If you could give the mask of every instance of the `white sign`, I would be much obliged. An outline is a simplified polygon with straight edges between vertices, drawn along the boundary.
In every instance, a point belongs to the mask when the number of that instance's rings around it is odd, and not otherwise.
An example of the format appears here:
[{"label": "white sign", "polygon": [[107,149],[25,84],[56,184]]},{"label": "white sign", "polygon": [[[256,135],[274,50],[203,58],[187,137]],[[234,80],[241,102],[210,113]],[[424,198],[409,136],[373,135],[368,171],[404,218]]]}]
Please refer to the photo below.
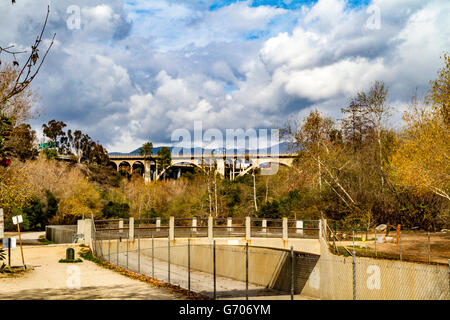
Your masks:
[{"label": "white sign", "polygon": [[3,243],[3,248],[6,249],[8,248],[8,243],[10,239],[11,241],[10,248],[16,248],[16,238],[3,238],[2,245]]},{"label": "white sign", "polygon": [[14,226],[15,225],[18,223],[23,223],[23,220],[22,215],[17,215],[19,216],[13,216],[12,218]]}]

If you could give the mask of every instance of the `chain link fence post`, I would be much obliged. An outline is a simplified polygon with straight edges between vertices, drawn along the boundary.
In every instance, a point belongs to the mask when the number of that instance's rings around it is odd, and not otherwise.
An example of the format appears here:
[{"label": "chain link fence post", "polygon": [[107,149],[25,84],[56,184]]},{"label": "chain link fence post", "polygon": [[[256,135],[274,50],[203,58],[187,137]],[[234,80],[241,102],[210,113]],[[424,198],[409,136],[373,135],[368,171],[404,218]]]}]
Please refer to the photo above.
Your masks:
[{"label": "chain link fence post", "polygon": [[138,273],[140,273],[140,234],[137,234],[138,240]]},{"label": "chain link fence post", "polygon": [[155,279],[154,270],[154,235],[152,231],[152,278]]},{"label": "chain link fence post", "polygon": [[246,244],[246,292],[246,300],[248,300],[248,292],[249,268],[249,252],[248,241]]},{"label": "chain link fence post", "polygon": [[402,233],[400,230],[399,235],[399,253],[400,261],[402,261]]},{"label": "chain link fence post", "polygon": [[450,259],[448,259],[448,283],[449,287],[448,289],[450,293]]},{"label": "chain link fence post", "polygon": [[117,251],[116,253],[117,259],[116,263],[117,261],[116,265],[119,266],[119,253],[120,249],[119,242],[119,237],[117,240]]},{"label": "chain link fence post", "polygon": [[170,238],[168,238],[168,282],[170,285]]},{"label": "chain link fence post", "polygon": [[110,253],[111,249],[111,232],[109,232],[108,235],[108,260],[110,264],[111,262],[111,251]]},{"label": "chain link fence post", "polygon": [[290,291],[291,295],[291,300],[294,300],[294,255],[293,246],[291,246],[290,256],[291,260],[291,289]]},{"label": "chain link fence post", "polygon": [[353,247],[352,256],[352,260],[353,278],[353,300],[357,300],[356,283],[356,255],[355,250]]},{"label": "chain link fence post", "polygon": [[430,232],[428,232],[428,249],[427,247],[428,251],[428,264],[432,263],[431,262],[431,255],[430,240]]},{"label": "chain link fence post", "polygon": [[217,296],[216,293],[216,240],[214,240],[213,243],[213,281],[214,289],[213,287],[214,293],[214,300],[215,300]]},{"label": "chain link fence post", "polygon": [[129,239],[127,236],[126,249],[126,268],[128,271],[128,265],[129,259],[128,261],[129,251]]},{"label": "chain link fence post", "polygon": [[190,239],[188,239],[188,289],[190,292],[191,288],[191,283],[190,266]]},{"label": "chain link fence post", "polygon": [[377,258],[377,235],[376,231],[377,231],[375,227],[375,238],[374,243],[375,255]]}]

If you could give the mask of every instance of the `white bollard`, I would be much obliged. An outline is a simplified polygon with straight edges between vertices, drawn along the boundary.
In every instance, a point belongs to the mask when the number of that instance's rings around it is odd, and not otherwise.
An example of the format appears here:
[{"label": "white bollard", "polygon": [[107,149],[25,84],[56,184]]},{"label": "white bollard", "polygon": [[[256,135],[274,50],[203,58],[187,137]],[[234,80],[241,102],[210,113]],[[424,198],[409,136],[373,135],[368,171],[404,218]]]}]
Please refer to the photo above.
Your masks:
[{"label": "white bollard", "polygon": [[304,233],[304,229],[303,231],[304,224],[302,220],[298,220],[297,222],[296,220],[296,233],[303,235]]},{"label": "white bollard", "polygon": [[227,228],[228,226],[227,230],[228,232],[232,232],[232,218],[228,217],[230,218],[227,218]]}]

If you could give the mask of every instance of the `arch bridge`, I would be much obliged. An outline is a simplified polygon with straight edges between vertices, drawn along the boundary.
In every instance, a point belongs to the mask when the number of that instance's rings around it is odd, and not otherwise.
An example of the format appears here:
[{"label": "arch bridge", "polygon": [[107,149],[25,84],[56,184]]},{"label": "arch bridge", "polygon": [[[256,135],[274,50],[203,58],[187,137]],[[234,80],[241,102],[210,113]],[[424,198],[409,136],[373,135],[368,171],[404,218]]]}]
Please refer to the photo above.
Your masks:
[{"label": "arch bridge", "polygon": [[143,176],[146,182],[159,179],[166,176],[171,168],[173,178],[178,178],[182,172],[191,171],[195,168],[199,168],[204,169],[205,167],[214,168],[214,170],[225,178],[232,180],[239,176],[243,176],[255,169],[260,168],[262,173],[267,175],[276,173],[280,165],[291,167],[296,156],[295,154],[251,154],[219,155],[206,155],[171,155],[171,165],[166,170],[160,170],[157,159],[158,155],[149,156],[133,155],[109,155],[111,165],[118,171],[123,170],[131,174],[137,172]]}]

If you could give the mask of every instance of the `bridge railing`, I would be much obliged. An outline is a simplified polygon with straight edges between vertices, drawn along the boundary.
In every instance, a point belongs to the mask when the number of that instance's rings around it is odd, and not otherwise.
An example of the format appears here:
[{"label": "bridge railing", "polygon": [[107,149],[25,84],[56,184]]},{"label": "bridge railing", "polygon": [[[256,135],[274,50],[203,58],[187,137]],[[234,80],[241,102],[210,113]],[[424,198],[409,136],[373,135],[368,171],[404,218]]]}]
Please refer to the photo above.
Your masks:
[{"label": "bridge railing", "polygon": [[302,220],[288,219],[288,238],[310,238],[314,239],[319,237],[319,232],[320,224],[318,220]]},{"label": "bridge railing", "polygon": [[252,218],[248,217],[244,218],[196,218],[171,218],[114,219],[102,220],[95,220],[94,223],[96,234],[99,238],[124,239],[133,239],[137,237],[146,238],[158,238],[167,237],[172,239],[177,238],[190,238],[197,237],[220,238],[228,237],[247,238],[281,238],[285,239],[292,238],[318,239],[320,234],[320,225],[319,220],[281,219]]},{"label": "bridge railing", "polygon": [[283,234],[283,219],[272,219],[252,218],[251,221],[251,237],[278,238],[282,238]]},{"label": "bridge railing", "polygon": [[246,231],[245,218],[215,218],[213,221],[214,224],[213,229],[213,236],[218,238],[223,237],[245,237]]}]

